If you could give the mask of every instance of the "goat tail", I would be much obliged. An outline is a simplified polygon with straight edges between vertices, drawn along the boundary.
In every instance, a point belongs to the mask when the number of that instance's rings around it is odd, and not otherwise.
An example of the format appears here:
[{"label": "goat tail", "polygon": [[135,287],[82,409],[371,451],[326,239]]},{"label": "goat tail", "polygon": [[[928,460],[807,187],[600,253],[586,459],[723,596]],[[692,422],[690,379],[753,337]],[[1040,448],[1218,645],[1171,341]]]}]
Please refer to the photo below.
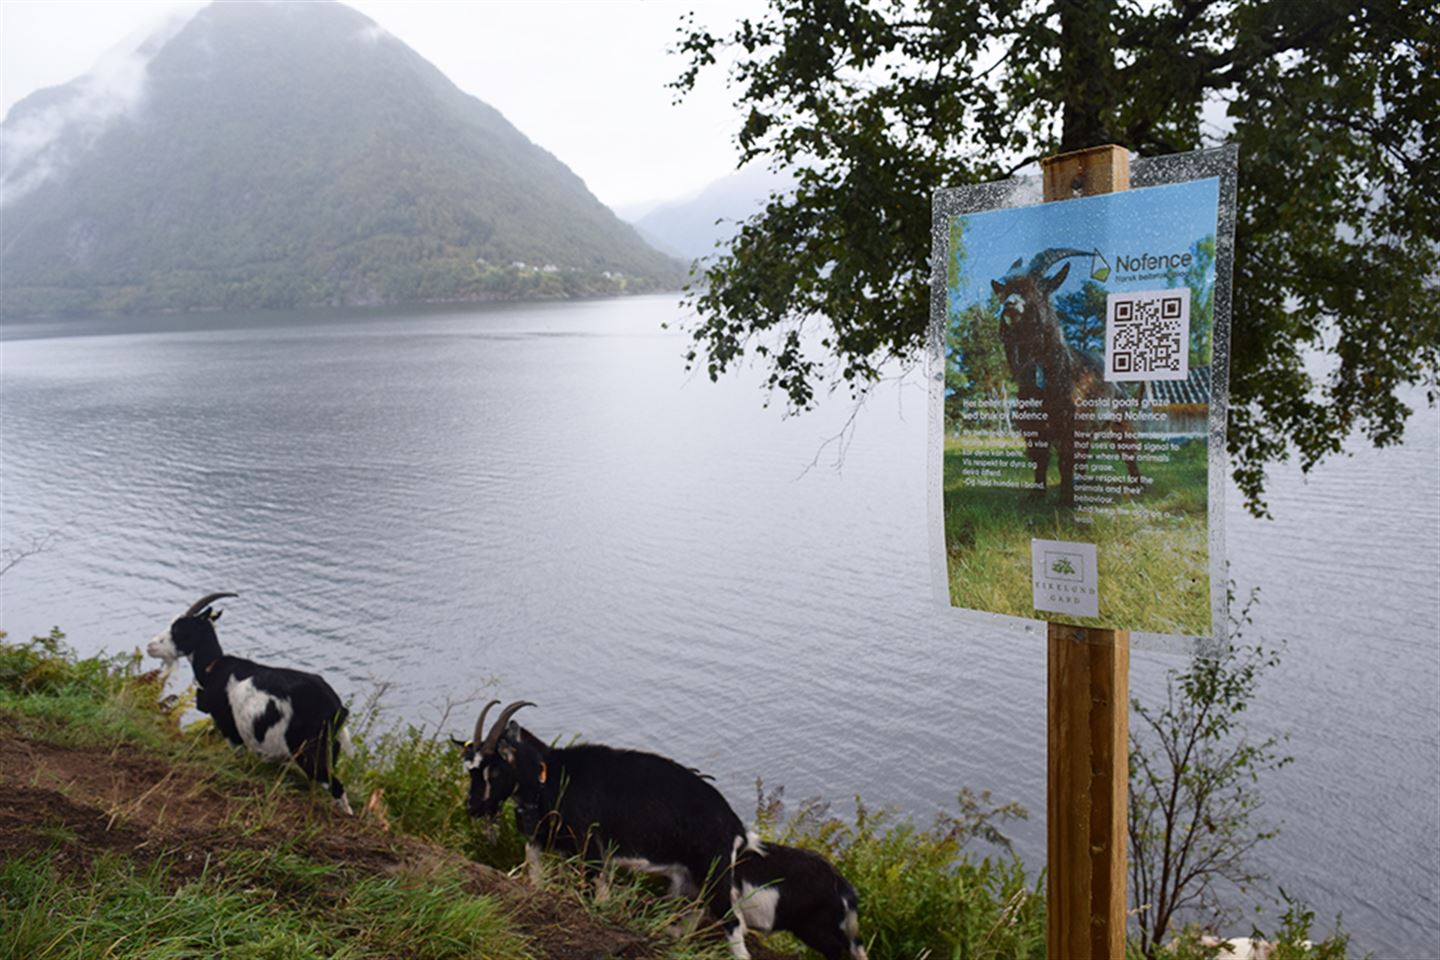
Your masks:
[{"label": "goat tail", "polygon": [[846,913],[841,929],[849,941],[851,960],[868,960],[867,953],[860,936],[858,917],[858,899],[852,889],[841,896]]},{"label": "goat tail", "polygon": [[761,855],[765,855],[764,843],[760,837],[754,830],[747,831],[743,848],[750,851]]},{"label": "goat tail", "polygon": [[332,738],[333,750],[332,759],[338,759],[340,755],[349,756],[353,755],[354,749],[353,741],[345,725],[349,713],[348,709],[342,706],[336,713],[332,721],[333,740]]}]

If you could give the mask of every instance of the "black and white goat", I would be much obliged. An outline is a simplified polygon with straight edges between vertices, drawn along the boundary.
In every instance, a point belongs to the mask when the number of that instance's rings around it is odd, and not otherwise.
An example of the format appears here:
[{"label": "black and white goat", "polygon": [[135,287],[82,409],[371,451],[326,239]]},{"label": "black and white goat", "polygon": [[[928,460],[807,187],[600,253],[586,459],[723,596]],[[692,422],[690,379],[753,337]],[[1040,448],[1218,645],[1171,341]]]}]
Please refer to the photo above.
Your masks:
[{"label": "black and white goat", "polygon": [[725,930],[734,958],[749,958],[744,942],[745,924],[734,909],[737,892],[731,876],[736,856],[749,843],[745,828],[718,790],[690,769],[656,754],[597,745],[552,748],[510,720],[516,711],[531,704],[523,700],[506,706],[487,735],[484,729],[486,713],[500,701],[492,701],[481,711],[472,740],[464,744],[463,763],[470,776],[467,810],[472,817],[494,817],[507,799],[514,795],[518,830],[527,838],[526,857],[533,880],[539,877],[539,858],[542,848],[581,857],[602,882],[606,864],[670,877],[672,893],[702,892],[707,912]]},{"label": "black and white goat", "polygon": [[349,713],[328,683],[321,676],[292,669],[264,666],[249,660],[223,655],[214,625],[223,611],[211,610],[213,601],[238,594],[214,593],[204,596],[151,641],[146,652],[172,666],[180,657],[190,660],[197,686],[196,708],[211,717],[216,727],[229,741],[265,758],[280,761],[294,760],[305,773],[330,792],[340,813],[353,814],[344,788],[332,769],[342,746],[349,743],[343,725]]},{"label": "black and white goat", "polygon": [[739,897],[736,908],[748,928],[762,932],[788,931],[828,960],[866,960],[866,951],[858,935],[858,896],[850,883],[823,857],[810,851],[768,842],[742,852],[736,862],[734,871]]}]

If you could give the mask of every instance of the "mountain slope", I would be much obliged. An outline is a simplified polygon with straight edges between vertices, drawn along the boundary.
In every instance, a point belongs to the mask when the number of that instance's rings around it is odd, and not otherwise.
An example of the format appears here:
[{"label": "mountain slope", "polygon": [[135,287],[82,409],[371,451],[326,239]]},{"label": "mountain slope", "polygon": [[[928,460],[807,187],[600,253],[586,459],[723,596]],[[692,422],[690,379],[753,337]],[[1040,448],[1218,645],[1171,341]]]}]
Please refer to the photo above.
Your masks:
[{"label": "mountain slope", "polygon": [[494,109],[459,90],[433,66],[359,13],[338,4],[226,3],[205,8],[150,55],[123,110],[66,110],[87,97],[84,81],[37,93],[15,105],[5,122],[3,234],[0,243],[5,308],[14,311],[236,307],[558,296],[653,289],[679,283],[680,265],[655,251],[603,206],[559,160],[529,141]]},{"label": "mountain slope", "polygon": [[751,166],[713,182],[692,198],[663,204],[632,221],[641,236],[661,251],[691,260],[716,254],[716,244],[731,239],[738,230],[739,222],[762,210],[772,192],[785,193],[794,187],[793,177],[772,172],[761,166]]}]

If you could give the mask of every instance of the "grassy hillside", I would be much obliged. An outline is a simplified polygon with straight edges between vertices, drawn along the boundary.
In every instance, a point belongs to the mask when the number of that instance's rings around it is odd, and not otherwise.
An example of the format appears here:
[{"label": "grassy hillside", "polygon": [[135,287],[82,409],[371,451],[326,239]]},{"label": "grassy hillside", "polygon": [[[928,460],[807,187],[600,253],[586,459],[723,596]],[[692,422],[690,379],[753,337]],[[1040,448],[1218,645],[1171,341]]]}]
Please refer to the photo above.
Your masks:
[{"label": "grassy hillside", "polygon": [[[109,958],[469,958],[488,960],[599,960],[603,958],[723,960],[730,952],[713,927],[679,938],[669,928],[684,918],[687,905],[658,897],[665,883],[621,874],[608,899],[597,903],[575,864],[549,859],[544,888],[517,879],[524,849],[509,813],[492,824],[466,816],[464,780],[452,746],[435,732],[409,727],[376,732],[374,711],[356,710],[357,749],[339,768],[360,815],[352,819],[333,815],[328,795],[292,772],[233,751],[203,720],[180,729],[189,698],[164,698],[160,674],[143,671],[139,656],[77,658],[57,634],[15,645],[0,635],[0,956],[43,960]],[[859,890],[862,935],[873,960],[1036,960],[1044,956],[1044,883],[1011,856],[977,857],[965,848],[975,838],[1005,844],[998,828],[1021,811],[961,792],[957,815],[941,816],[928,828],[857,803],[855,817],[836,818],[825,803],[808,801],[787,812],[780,793],[758,787],[753,823],[762,836],[818,850],[831,859]],[[1344,960],[1344,937],[1301,948],[1313,917],[1296,915],[1274,960]],[[813,959],[788,936],[750,936],[755,960]],[[1213,955],[1190,930],[1166,960],[1202,960]]]},{"label": "grassy hillside", "polygon": [[37,92],[14,106],[4,124],[3,306],[8,312],[275,307],[441,300],[516,299],[635,292],[678,286],[683,266],[652,249],[594,197],[564,164],[526,138],[491,107],[462,92],[429,63],[360,14],[339,4],[255,4],[208,6],[150,56],[135,100],[102,122],[87,104],[84,84]]},{"label": "grassy hillside", "polygon": [[463,958],[526,960],[617,957],[718,959],[729,955],[722,939],[704,932],[684,942],[663,935],[679,908],[626,888],[608,904],[596,905],[560,866],[547,889],[535,889],[491,864],[514,865],[523,849],[508,819],[493,827],[465,816],[461,773],[449,747],[412,730],[374,738],[347,766],[353,794],[374,802],[354,820],[335,816],[326,797],[295,774],[235,752],[203,723],[182,734],[176,720],[186,703],[160,705],[158,674],[141,672],[138,658],[76,660],[54,637],[18,646],[0,642],[0,957],[50,958]]},{"label": "grassy hillside", "polygon": [[[464,813],[465,781],[449,741],[413,727],[377,732],[357,719],[357,749],[340,767],[360,816],[352,820],[333,815],[327,794],[290,772],[233,751],[203,721],[179,728],[189,700],[163,701],[159,673],[143,671],[139,656],[77,659],[57,634],[19,645],[0,641],[0,957],[249,957],[660,958],[719,960],[730,954],[717,930],[678,939],[667,929],[683,916],[684,906],[659,897],[654,878],[630,878],[597,904],[574,864],[550,861],[546,888],[537,890],[511,875],[523,862],[523,844],[508,814],[492,825]],[[862,931],[876,959],[929,956],[1038,957],[1043,949],[1043,901],[1018,862],[961,859],[959,849],[989,818],[945,819],[930,830],[862,811],[857,823],[843,823],[812,803],[787,818],[777,792],[761,796],[755,824],[763,833],[826,851],[854,881],[862,896]],[[787,936],[752,937],[755,960],[813,958]]]}]

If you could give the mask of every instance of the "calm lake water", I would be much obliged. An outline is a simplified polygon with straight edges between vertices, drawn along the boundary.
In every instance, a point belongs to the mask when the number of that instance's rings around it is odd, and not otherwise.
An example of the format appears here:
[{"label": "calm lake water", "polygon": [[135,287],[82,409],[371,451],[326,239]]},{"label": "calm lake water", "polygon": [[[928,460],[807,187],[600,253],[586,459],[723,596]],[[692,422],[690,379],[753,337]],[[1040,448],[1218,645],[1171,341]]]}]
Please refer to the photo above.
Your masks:
[{"label": "calm lake water", "polygon": [[[856,793],[929,821],[964,785],[1033,811],[1010,831],[1032,870],[1044,861],[1045,654],[1043,633],[1014,620],[945,616],[931,606],[926,533],[925,395],[917,384],[886,388],[864,410],[840,471],[825,443],[849,414],[843,403],[791,421],[765,408],[754,375],[715,384],[682,372],[683,336],[660,328],[678,312],[670,298],[436,311],[153,317],[107,325],[9,326],[0,353],[3,370],[3,546],[12,549],[53,528],[62,538],[3,577],[0,626],[19,637],[61,626],[82,652],[136,648],[205,591],[236,590],[220,632],[228,651],[324,672],[344,695],[364,696],[383,680],[388,717],[435,723],[447,697],[531,698],[525,721],[535,732],[655,749],[711,772],[745,817],[759,776],[794,800],[822,795],[846,813]],[[1340,910],[1357,947],[1383,957],[1433,957],[1440,942],[1440,644],[1440,495],[1436,412],[1419,412],[1404,447],[1335,461],[1307,479],[1288,466],[1273,471],[1270,522],[1249,519],[1234,497],[1228,513],[1230,562],[1241,590],[1263,588],[1253,635],[1289,644],[1283,665],[1248,718],[1257,731],[1288,733],[1295,763],[1265,783],[1266,814],[1284,830],[1258,857],[1275,882],[1310,901],[1326,929]],[[1176,657],[1136,651],[1131,678],[1135,695],[1154,699]],[[474,723],[468,705],[450,724],[459,733]]]}]

